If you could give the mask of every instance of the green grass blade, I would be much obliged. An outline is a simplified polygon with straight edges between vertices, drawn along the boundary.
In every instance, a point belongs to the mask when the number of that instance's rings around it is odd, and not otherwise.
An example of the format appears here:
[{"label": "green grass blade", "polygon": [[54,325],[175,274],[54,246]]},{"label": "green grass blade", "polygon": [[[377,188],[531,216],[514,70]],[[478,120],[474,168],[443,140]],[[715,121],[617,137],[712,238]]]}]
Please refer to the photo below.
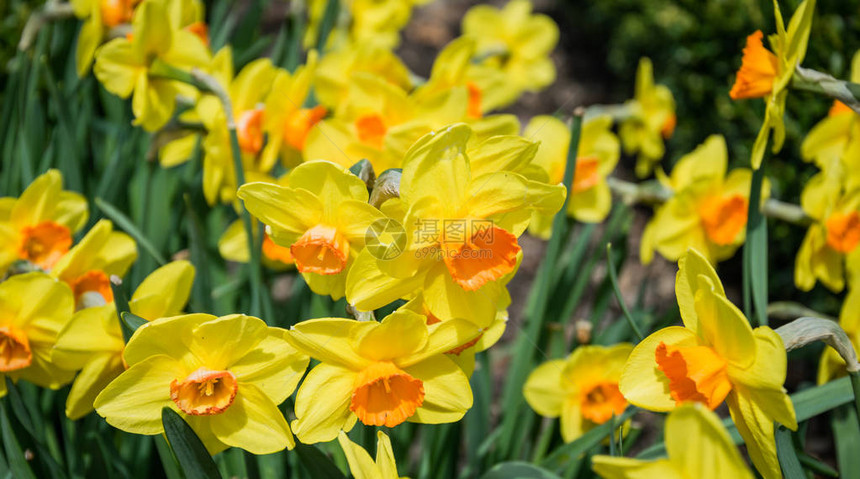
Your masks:
[{"label": "green grass blade", "polygon": [[294,451],[298,456],[300,463],[310,475],[306,477],[312,477],[316,479],[346,479],[343,474],[334,464],[329,457],[322,453],[317,447],[297,442]]},{"label": "green grass blade", "polygon": [[767,311],[768,281],[767,279],[768,267],[767,223],[761,212],[761,194],[765,171],[761,168],[753,173],[749,199],[746,242],[743,249],[744,293],[744,300],[745,312],[751,321],[760,326],[768,325]]},{"label": "green grass blade", "polygon": [[784,476],[787,479],[805,479],[806,477],[797,455],[792,439],[791,431],[781,426],[775,426],[775,438],[778,460]]},{"label": "green grass blade", "polygon": [[2,441],[6,457],[13,477],[17,479],[36,478],[33,473],[16,438],[8,417],[4,400],[0,402],[0,432],[2,432]]},{"label": "green grass blade", "polygon": [[644,336],[632,316],[625,302],[618,284],[617,275],[612,257],[611,243],[606,243],[606,255],[608,271],[608,275],[617,301],[622,310],[624,316],[639,341],[643,340]]},{"label": "green grass blade", "polygon": [[529,463],[517,461],[511,461],[498,464],[493,467],[485,474],[480,479],[562,479],[556,474]]},{"label": "green grass blade", "polygon": [[120,228],[135,239],[139,246],[145,250],[157,262],[160,267],[168,263],[165,259],[152,243],[133,223],[131,219],[114,206],[99,197],[94,200],[97,207]]}]

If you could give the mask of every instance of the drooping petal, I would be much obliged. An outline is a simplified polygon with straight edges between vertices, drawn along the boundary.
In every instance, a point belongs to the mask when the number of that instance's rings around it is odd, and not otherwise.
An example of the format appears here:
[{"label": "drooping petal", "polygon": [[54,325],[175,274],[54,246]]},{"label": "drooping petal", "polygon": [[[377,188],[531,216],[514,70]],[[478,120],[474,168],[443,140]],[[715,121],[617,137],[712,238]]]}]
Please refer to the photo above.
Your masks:
[{"label": "drooping petal", "polygon": [[65,410],[66,416],[72,420],[77,420],[93,410],[93,404],[97,396],[107,385],[124,371],[121,355],[117,353],[100,353],[90,360],[77,375],[67,398]]},{"label": "drooping petal", "polygon": [[425,393],[423,403],[407,421],[429,424],[445,423],[458,421],[472,405],[473,398],[469,380],[460,368],[450,359],[440,354],[406,368],[406,372],[422,381]]},{"label": "drooping petal", "polygon": [[296,445],[287,423],[282,413],[266,394],[254,385],[246,383],[241,385],[234,401],[223,413],[211,417],[211,426],[213,434],[222,442],[230,446],[241,448],[258,455],[275,453],[284,449],[291,449]]},{"label": "drooping petal", "polygon": [[665,424],[665,432],[666,450],[671,462],[690,477],[701,479],[744,478],[753,478],[727,432],[716,415],[698,404],[691,404],[680,407],[669,415]]},{"label": "drooping petal", "polygon": [[[381,477],[379,469],[376,465],[371,457],[366,450],[357,444],[353,443],[343,431],[338,432],[338,441],[346,457],[350,471],[355,479],[377,479]],[[378,434],[383,434],[380,430]]]},{"label": "drooping petal", "polygon": [[668,459],[661,459],[654,461],[644,461],[631,458],[597,455],[592,458],[592,468],[602,479],[650,479],[654,478],[669,479],[684,479],[688,477]]},{"label": "drooping petal", "polygon": [[568,392],[563,386],[563,375],[567,361],[560,359],[545,362],[531,372],[523,388],[523,393],[528,404],[539,414],[546,417],[556,417],[562,414],[566,396]]},{"label": "drooping petal", "polygon": [[301,442],[308,444],[332,441],[341,430],[348,430],[355,421],[355,417],[349,408],[356,374],[348,369],[323,363],[316,366],[307,374],[296,396],[295,411],[297,418],[292,424],[292,431]]}]

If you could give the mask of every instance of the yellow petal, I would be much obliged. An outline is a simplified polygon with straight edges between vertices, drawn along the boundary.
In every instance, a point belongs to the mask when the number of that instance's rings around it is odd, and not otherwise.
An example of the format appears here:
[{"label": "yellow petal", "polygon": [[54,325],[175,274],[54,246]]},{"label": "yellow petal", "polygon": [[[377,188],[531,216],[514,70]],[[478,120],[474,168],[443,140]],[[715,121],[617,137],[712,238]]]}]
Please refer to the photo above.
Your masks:
[{"label": "yellow petal", "polygon": [[[355,479],[375,479],[384,478],[371,457],[361,446],[352,442],[344,432],[340,431],[338,434],[338,441],[346,457],[350,471]],[[380,430],[378,433],[383,434]]]},{"label": "yellow petal", "polygon": [[393,450],[389,437],[381,431],[377,431],[377,440],[376,463],[383,478],[389,478],[396,479],[399,477],[396,466]]},{"label": "yellow petal", "polygon": [[261,389],[266,396],[275,404],[279,404],[292,394],[306,370],[309,362],[308,356],[299,352],[288,343],[284,338],[285,331],[275,328],[269,328],[268,336],[253,349],[228,367],[234,373],[241,384],[252,383]]},{"label": "yellow petal", "polygon": [[296,445],[287,423],[282,413],[266,394],[253,384],[241,383],[233,403],[222,413],[210,418],[212,431],[219,441],[230,446],[241,448],[258,455],[275,453],[284,449],[291,449]]},{"label": "yellow petal", "polygon": [[250,213],[272,228],[274,237],[290,234],[297,238],[311,227],[320,223],[323,212],[323,203],[310,192],[304,189],[292,189],[273,184],[257,182],[243,185],[239,190],[238,197],[243,200]]},{"label": "yellow petal", "polygon": [[726,399],[733,420],[741,436],[744,440],[751,460],[760,474],[766,479],[782,478],[781,471],[777,457],[774,433],[775,426],[772,418],[741,388],[736,388]]},{"label": "yellow petal", "polygon": [[630,355],[619,382],[619,388],[627,401],[637,406],[653,411],[664,412],[674,409],[676,403],[670,394],[669,381],[666,375],[658,369],[656,358],[656,350],[660,343],[664,343],[668,346],[697,346],[699,341],[694,332],[681,327],[671,326],[660,330],[652,334],[636,345]]},{"label": "yellow petal", "polygon": [[97,354],[88,362],[78,374],[68,394],[65,410],[66,415],[69,419],[76,420],[93,411],[93,402],[98,395],[107,385],[124,371],[121,355],[117,352],[115,353],[110,352]]},{"label": "yellow petal", "polygon": [[157,319],[140,326],[131,337],[123,352],[123,356],[128,366],[133,366],[151,356],[164,355],[179,360],[190,353],[187,339],[192,335],[195,328],[200,324],[218,318],[208,314],[188,314],[177,316]]},{"label": "yellow petal", "polygon": [[288,179],[290,187],[304,189],[316,195],[322,202],[324,209],[328,211],[336,208],[340,202],[349,199],[366,202],[368,198],[367,186],[363,181],[343,167],[329,161],[310,161],[300,165],[290,172]]},{"label": "yellow petal", "polygon": [[665,425],[665,434],[667,454],[671,462],[686,473],[688,477],[703,479],[740,478],[749,478],[753,477],[718,417],[701,404],[691,403],[680,407],[668,415]]},{"label": "yellow petal", "polygon": [[407,373],[423,382],[425,395],[423,403],[407,421],[413,422],[431,424],[454,422],[460,420],[468,409],[472,406],[473,398],[468,379],[461,369],[450,359],[442,355],[438,355],[404,369]]},{"label": "yellow petal", "polygon": [[176,408],[170,397],[170,382],[183,376],[184,372],[175,360],[167,356],[157,355],[149,358],[145,361],[132,366],[113,381],[97,396],[94,406],[100,416],[105,418],[109,424],[124,431],[138,434],[151,435],[163,432],[161,417],[162,408],[168,406]]},{"label": "yellow petal", "polygon": [[358,330],[353,338],[357,343],[357,351],[362,357],[375,361],[395,361],[401,357],[408,356],[424,348],[428,340],[428,334],[424,316],[408,311],[397,311],[385,317],[379,324],[374,324],[372,328],[365,328]]},{"label": "yellow petal", "polygon": [[703,276],[709,279],[716,295],[726,296],[723,286],[715,270],[708,260],[698,251],[694,249],[690,249],[679,259],[678,264],[679,269],[676,276],[675,285],[675,291],[682,319],[685,327],[697,333],[699,329],[699,321],[695,307],[695,294],[698,284],[698,277]]},{"label": "yellow petal", "polygon": [[131,312],[148,320],[180,314],[188,300],[196,271],[190,262],[182,260],[172,262],[155,270],[143,280],[134,293],[129,304]]},{"label": "yellow petal", "polygon": [[752,328],[743,313],[724,296],[719,294],[710,279],[700,275],[698,287],[695,291],[695,307],[699,325],[698,333],[708,344],[712,345],[719,356],[725,359],[735,367],[742,368],[750,366],[756,359],[756,351],[757,342],[754,338]]},{"label": "yellow petal", "polygon": [[685,479],[686,477],[682,471],[675,467],[673,463],[666,459],[662,459],[654,461],[644,461],[631,458],[597,455],[592,458],[592,468],[602,479],[650,479],[654,478],[669,479]]},{"label": "yellow petal", "polygon": [[106,90],[122,98],[129,98],[138,82],[138,77],[146,74],[144,66],[136,63],[131,42],[124,38],[116,38],[103,45],[98,51],[93,69],[95,76]]},{"label": "yellow petal", "polygon": [[565,442],[571,442],[583,434],[585,425],[583,420],[580,403],[576,397],[568,396],[565,400],[561,410],[560,419],[561,433],[562,437]]},{"label": "yellow petal", "polygon": [[567,392],[563,386],[563,374],[567,361],[560,359],[545,362],[532,371],[524,384],[523,393],[528,404],[539,414],[546,417],[557,417],[562,414],[562,408],[565,402]]},{"label": "yellow petal", "polygon": [[[478,328],[472,323],[466,320],[456,318],[437,323],[428,327],[429,333],[428,339],[425,346],[421,350],[399,359],[395,362],[401,367],[406,367],[424,360],[433,356],[438,355],[456,348],[476,338],[479,333]],[[423,316],[421,316],[423,324]]]},{"label": "yellow petal", "polygon": [[358,337],[364,331],[375,327],[376,323],[366,322],[337,318],[320,318],[300,322],[292,327],[287,333],[285,337],[296,349],[324,363],[328,363],[351,369],[359,369],[369,362],[357,353],[353,348],[352,338]]},{"label": "yellow petal", "polygon": [[296,396],[295,411],[297,418],[292,424],[292,431],[300,441],[306,444],[331,441],[335,438],[340,430],[348,430],[347,424],[354,421],[349,419],[355,417],[349,409],[355,378],[355,373],[343,368],[322,363],[316,366],[307,374]]}]

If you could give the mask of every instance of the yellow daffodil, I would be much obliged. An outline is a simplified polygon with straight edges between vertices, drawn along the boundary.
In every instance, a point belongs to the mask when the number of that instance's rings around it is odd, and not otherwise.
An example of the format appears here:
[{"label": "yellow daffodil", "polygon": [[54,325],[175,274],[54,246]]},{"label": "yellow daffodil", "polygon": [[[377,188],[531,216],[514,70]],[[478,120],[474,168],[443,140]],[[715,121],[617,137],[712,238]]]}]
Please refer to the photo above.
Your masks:
[{"label": "yellow daffodil", "polygon": [[[223,84],[230,98],[244,172],[247,181],[266,176],[274,166],[275,157],[270,156],[267,162],[261,155],[265,140],[264,126],[267,110],[262,103],[271,87],[277,71],[268,58],[254,60],[233,77],[231,54],[227,53],[225,70],[214,76]],[[219,100],[214,95],[204,95],[198,102],[196,109],[208,132],[203,143],[204,154],[203,165],[203,189],[206,200],[211,205],[219,201],[226,202],[232,201],[238,188],[231,142],[225,112]]]},{"label": "yellow daffodil", "polygon": [[209,61],[210,53],[198,36],[186,29],[177,29],[170,18],[167,6],[157,1],[145,1],[135,10],[131,39],[123,37],[111,40],[98,50],[93,71],[106,90],[123,98],[133,95],[132,104],[136,124],[148,131],[153,131],[162,127],[174,113],[176,93],[192,89],[176,81],[164,77],[164,63],[174,68],[187,68],[203,66]]},{"label": "yellow daffodil", "polygon": [[72,235],[84,226],[88,217],[88,208],[86,200],[79,194],[62,190],[62,177],[58,170],[50,170],[34,180],[18,198],[10,197],[0,197],[0,274],[4,274],[11,264],[19,260],[26,261],[43,270],[48,271],[70,250],[73,240]]},{"label": "yellow daffodil", "polygon": [[[835,161],[846,159],[853,159],[857,157],[857,148],[860,148],[860,121],[858,121],[858,115],[843,103],[835,99],[827,117],[814,126],[808,133],[801,146],[801,155],[805,161],[814,160],[817,166],[822,169],[826,169]],[[860,82],[860,50],[853,56],[850,80],[855,83]]]},{"label": "yellow daffodil", "polygon": [[675,479],[693,478],[700,479],[720,479],[727,478],[750,479],[754,477],[739,453],[717,415],[698,404],[691,404],[680,407],[669,414],[665,422],[665,439],[667,458],[647,461],[630,458],[599,455],[592,457],[592,469],[601,477],[607,479],[625,479],[650,478]]},{"label": "yellow daffodil", "polygon": [[[582,126],[572,187],[568,204],[568,215],[582,222],[598,223],[604,220],[611,210],[612,202],[611,192],[605,178],[615,169],[620,156],[619,139],[611,132],[612,120],[610,116],[600,116],[586,120]],[[551,116],[536,116],[529,122],[522,135],[530,140],[541,142],[533,163],[545,171],[550,184],[558,184],[562,182],[567,162],[570,140],[570,129],[561,121]],[[545,239],[551,235],[552,215],[535,215],[530,226],[530,232]]]},{"label": "yellow daffodil", "polygon": [[375,462],[371,457],[362,447],[351,441],[342,430],[338,435],[338,441],[347,459],[350,471],[355,479],[408,479],[398,475],[394,456],[390,440],[386,434],[381,431],[377,431],[377,445]]},{"label": "yellow daffodil", "polygon": [[364,246],[365,236],[371,223],[384,217],[380,211],[367,204],[368,194],[365,183],[347,170],[332,163],[323,161],[313,161],[298,166],[288,174],[286,186],[259,182],[243,185],[238,194],[251,214],[267,225],[267,233],[275,244],[289,249],[297,268],[314,292],[338,299],[343,296],[347,271],[358,253]]},{"label": "yellow daffodil", "polygon": [[655,85],[652,64],[649,58],[641,58],[637,69],[634,98],[626,103],[631,113],[621,124],[619,133],[625,153],[629,155],[637,154],[636,175],[641,178],[647,177],[666,152],[664,142],[672,136],[676,125],[675,104],[671,91],[665,85]]},{"label": "yellow daffodil", "polygon": [[475,327],[465,320],[452,320],[426,326],[425,317],[408,311],[397,311],[378,322],[332,318],[314,319],[297,323],[287,334],[286,339],[300,351],[320,361],[306,376],[296,396],[295,411],[297,419],[291,424],[296,435],[304,444],[334,440],[340,430],[350,430],[358,419],[365,425],[393,427],[406,421],[432,424],[458,421],[472,405],[472,394],[467,377],[456,364],[443,353],[472,340],[477,334]]},{"label": "yellow daffodil", "polygon": [[488,69],[500,71],[505,75],[507,85],[506,89],[497,93],[504,96],[499,98],[500,106],[515,102],[524,91],[534,92],[544,89],[555,80],[556,72],[550,54],[558,42],[559,34],[557,24],[544,14],[532,14],[532,3],[527,0],[511,0],[501,9],[486,5],[479,5],[471,8],[464,17],[462,23],[463,35],[471,37],[476,41],[475,60],[475,70]]},{"label": "yellow daffodil", "polygon": [[306,109],[305,104],[309,95],[316,66],[316,56],[311,53],[306,64],[300,67],[292,74],[279,69],[273,80],[271,90],[265,98],[265,111],[264,130],[267,136],[267,142],[261,157],[261,163],[265,165],[274,165],[279,157],[286,167],[292,168],[300,163],[308,134],[327,113],[327,109],[320,105]]},{"label": "yellow daffodil", "polygon": [[735,82],[730,92],[730,97],[735,100],[740,99],[764,98],[766,102],[765,116],[762,127],[753,146],[751,161],[753,169],[758,169],[762,161],[770,132],[774,134],[772,152],[778,153],[784,141],[785,131],[783,119],[788,88],[796,67],[800,65],[805,57],[816,0],[806,0],[801,3],[790,20],[787,32],[778,3],[774,0],[774,10],[777,33],[768,38],[773,52],[766,50],[762,43],[763,33],[759,30],[748,36],[743,53],[742,65],[738,71]]},{"label": "yellow daffodil", "polygon": [[382,204],[383,209],[402,219],[402,253],[389,258],[366,249],[358,257],[347,278],[346,299],[359,310],[373,310],[400,298],[411,298],[419,290],[423,291],[424,300],[430,312],[439,319],[465,318],[482,328],[489,326],[496,317],[498,306],[507,294],[505,286],[519,265],[521,250],[516,238],[527,228],[533,210],[551,213],[560,209],[564,199],[564,187],[533,181],[511,171],[501,171],[472,176],[466,151],[471,129],[461,123],[425,136],[411,148],[404,159],[399,198]]},{"label": "yellow daffodil", "polygon": [[304,153],[305,160],[327,159],[348,167],[362,159],[369,160],[378,174],[388,169],[401,167],[403,156],[412,144],[422,136],[436,129],[466,118],[466,91],[450,90],[447,95],[430,105],[419,105],[405,91],[381,78],[361,72],[353,74],[347,99],[335,112],[334,117],[321,121],[307,135]]},{"label": "yellow daffodil", "polygon": [[[725,139],[719,135],[713,135],[695,150],[680,159],[669,178],[663,178],[663,184],[674,192],[673,196],[656,210],[655,214],[643,233],[640,254],[643,263],[648,264],[652,259],[655,248],[662,256],[672,261],[678,260],[691,247],[702,253],[712,264],[730,257],[744,241],[748,211],[748,202],[752,172],[748,169],[736,169],[726,174],[728,160]],[[763,199],[769,195],[769,184],[765,183],[762,192]]]},{"label": "yellow daffodil", "polygon": [[110,284],[110,276],[124,276],[137,257],[137,249],[134,240],[124,233],[113,231],[113,224],[108,220],[100,220],[77,245],[72,248],[67,255],[60,259],[51,271],[51,275],[67,283],[73,291],[77,310],[90,306],[104,305],[113,301],[113,296]]},{"label": "yellow daffodil", "polygon": [[460,37],[449,44],[439,53],[434,62],[430,78],[425,84],[416,89],[414,96],[419,103],[425,102],[429,103],[441,101],[437,97],[446,95],[451,88],[464,88],[468,96],[467,115],[469,119],[479,119],[487,112],[505,106],[509,96],[509,88],[505,74],[498,70],[490,68],[476,68],[472,61],[475,54],[477,43],[473,37]]},{"label": "yellow daffodil", "polygon": [[33,272],[14,276],[0,283],[0,398],[6,394],[6,376],[15,382],[22,379],[43,387],[56,389],[72,380],[75,372],[52,360],[51,351],[58,333],[70,319],[75,309],[71,291],[67,286],[40,272]]},{"label": "yellow daffodil", "polygon": [[190,425],[212,455],[232,446],[244,449],[254,454],[269,454],[294,446],[294,440],[287,423],[277,406],[293,392],[308,364],[308,358],[294,350],[284,338],[283,331],[269,327],[260,319],[242,315],[231,315],[218,318],[205,314],[191,314],[157,319],[142,326],[136,331],[126,346],[122,356],[129,367],[99,394],[94,403],[95,410],[114,427],[131,433],[149,435],[163,433],[162,410],[166,406],[179,413]]},{"label": "yellow daffodil", "polygon": [[793,430],[797,428],[794,408],[783,387],[787,364],[786,353],[781,337],[769,327],[763,326],[753,329],[738,308],[727,299],[722,285],[712,266],[704,256],[691,248],[680,260],[675,289],[684,327],[673,326],[659,330],[646,338],[633,349],[618,384],[622,394],[632,404],[653,411],[669,411],[686,402],[700,402],[713,410],[725,401],[754,465],[765,479],[781,477],[774,436],[775,421]]},{"label": "yellow daffodil", "polygon": [[[246,232],[242,220],[236,220],[230,224],[218,242],[218,251],[225,260],[243,263],[248,263],[250,259]],[[261,261],[268,268],[275,270],[283,270],[294,265],[294,261],[290,249],[275,243],[268,234],[264,233],[262,245],[262,254]]]},{"label": "yellow daffodil", "polygon": [[314,72],[314,93],[320,103],[330,110],[334,110],[346,100],[349,90],[350,79],[354,73],[368,73],[381,78],[405,91],[412,90],[412,81],[409,70],[398,56],[388,49],[372,43],[348,44],[337,50],[326,53],[320,60]]},{"label": "yellow daffodil", "polygon": [[[70,419],[77,420],[92,411],[95,398],[108,384],[125,370],[122,356],[125,343],[114,303],[79,310],[59,333],[52,354],[54,361],[67,367],[80,370],[68,394],[65,412]],[[194,268],[188,261],[176,261],[163,266],[147,276],[134,293],[129,303],[130,312],[148,321],[180,314],[188,299],[194,278]]]},{"label": "yellow daffodil", "polygon": [[848,277],[853,277],[860,269],[860,227],[860,190],[856,189],[845,194],[840,193],[840,179],[820,173],[812,178],[804,189],[801,198],[801,205],[805,211],[813,220],[797,254],[794,277],[796,286],[803,291],[811,290],[817,280],[834,292],[839,292],[844,288],[847,264]]},{"label": "yellow daffodil", "polygon": [[[853,286],[849,291],[844,300],[839,317],[839,325],[845,332],[856,350],[860,342],[860,308],[860,290]],[[830,347],[825,347],[820,360],[817,378],[818,384],[823,384],[833,379],[846,375],[846,363],[835,349]]]},{"label": "yellow daffodil", "polygon": [[81,27],[76,46],[76,67],[78,75],[82,77],[88,73],[96,50],[105,38],[107,31],[122,24],[131,22],[134,10],[141,0],[72,0],[71,3],[76,17],[84,21]]},{"label": "yellow daffodil", "polygon": [[632,344],[622,343],[610,347],[598,346],[580,346],[565,359],[551,360],[540,365],[530,374],[524,386],[523,393],[529,405],[539,414],[546,417],[561,417],[561,433],[565,442],[570,442],[597,425],[607,422],[614,416],[622,415],[627,406],[627,402],[619,390],[618,382],[627,359],[633,348]]},{"label": "yellow daffodil", "polygon": [[[341,25],[333,30],[325,43],[330,47],[338,48],[351,44],[373,44],[389,49],[396,47],[400,43],[399,32],[408,23],[414,6],[426,3],[430,0],[340,0]],[[328,0],[312,0],[308,2],[309,20],[304,39],[305,49],[315,45],[319,36],[320,27],[328,4]]]}]

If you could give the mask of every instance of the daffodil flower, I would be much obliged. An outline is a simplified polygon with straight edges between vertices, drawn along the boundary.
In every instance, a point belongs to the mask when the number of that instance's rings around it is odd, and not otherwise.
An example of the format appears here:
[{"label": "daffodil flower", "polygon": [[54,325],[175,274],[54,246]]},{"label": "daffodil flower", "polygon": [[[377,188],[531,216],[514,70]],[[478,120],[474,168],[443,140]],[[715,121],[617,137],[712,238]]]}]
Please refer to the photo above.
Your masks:
[{"label": "daffodil flower", "polygon": [[472,60],[476,54],[477,41],[471,37],[465,36],[452,41],[438,54],[434,62],[430,77],[427,82],[416,89],[414,97],[418,103],[429,103],[443,101],[438,98],[449,93],[452,88],[464,88],[468,96],[467,113],[468,119],[481,119],[486,112],[506,106],[509,99],[509,87],[504,73],[496,69],[475,67]]},{"label": "daffodil flower", "polygon": [[766,102],[765,119],[753,146],[751,161],[753,169],[758,169],[763,159],[766,145],[772,130],[774,135],[772,151],[777,154],[784,143],[785,131],[783,119],[789,84],[796,68],[801,64],[805,56],[816,0],[806,0],[801,3],[790,20],[787,32],[778,3],[774,0],[774,10],[777,33],[768,38],[773,52],[765,49],[762,42],[763,34],[760,30],[753,33],[747,37],[741,65],[730,93],[732,99],[764,98]]},{"label": "daffodil flower", "polygon": [[110,276],[124,276],[137,257],[137,250],[135,241],[125,233],[114,231],[112,223],[108,220],[100,220],[69,253],[59,260],[51,271],[51,275],[69,284],[74,294],[76,310],[83,309],[88,306],[104,305],[113,301],[113,296],[110,284]]},{"label": "daffodil flower", "polygon": [[51,350],[59,332],[72,316],[74,309],[72,294],[67,286],[40,272],[32,272],[13,276],[0,283],[0,398],[6,394],[6,376],[14,382],[22,379],[40,386],[57,389],[72,379],[74,372],[51,359]]},{"label": "daffodil flower", "polygon": [[630,479],[643,478],[682,479],[686,478],[707,479],[721,479],[725,478],[752,479],[753,475],[742,458],[716,414],[697,404],[691,404],[680,407],[669,414],[665,422],[665,439],[667,458],[647,461],[624,457],[597,455],[592,458],[592,468],[602,479]]},{"label": "daffodil flower", "polygon": [[472,37],[476,42],[474,74],[480,74],[480,69],[488,69],[503,73],[506,78],[507,88],[498,92],[500,106],[511,104],[525,91],[534,92],[544,89],[555,80],[556,72],[550,53],[556,46],[559,36],[558,26],[546,15],[532,13],[532,3],[527,0],[511,0],[501,9],[486,5],[480,5],[470,8],[462,20],[462,35]]},{"label": "daffodil flower", "polygon": [[[663,185],[673,191],[673,196],[659,207],[644,231],[640,250],[643,263],[647,264],[652,260],[655,249],[668,260],[677,261],[690,247],[700,252],[712,263],[729,258],[745,240],[749,195],[752,172],[748,169],[736,169],[726,174],[727,164],[727,150],[724,138],[714,134],[695,150],[680,159],[673,170],[671,176],[662,178]],[[769,182],[762,186],[762,198],[769,196]]]},{"label": "daffodil flower", "polygon": [[76,49],[76,67],[78,75],[82,77],[87,74],[92,63],[95,52],[104,39],[108,30],[122,24],[131,22],[134,10],[141,0],[70,0],[76,17],[84,20],[78,37]]},{"label": "daffodil flower", "polygon": [[49,271],[70,250],[73,240],[72,235],[84,226],[88,217],[88,208],[86,200],[79,194],[62,190],[62,177],[58,170],[50,170],[34,180],[18,198],[10,197],[0,197],[0,274],[4,274],[11,264],[18,260],[26,261],[45,271]]},{"label": "daffodil flower", "polygon": [[797,427],[794,408],[783,387],[786,375],[786,353],[781,337],[769,327],[763,326],[753,329],[738,308],[727,300],[722,284],[708,260],[693,248],[680,260],[675,289],[684,327],[671,326],[651,334],[633,349],[618,384],[622,394],[632,404],[653,411],[669,411],[686,402],[699,402],[713,410],[725,401],[754,465],[765,479],[781,477],[774,436],[775,421],[795,431]]},{"label": "daffodil flower", "polygon": [[377,431],[377,445],[375,461],[362,447],[351,441],[342,430],[338,435],[338,441],[347,459],[350,471],[355,479],[408,479],[398,475],[394,456],[390,440],[386,434],[381,431]]},{"label": "daffodil flower", "polygon": [[341,430],[350,430],[358,419],[365,425],[393,427],[406,421],[433,424],[459,421],[472,404],[472,394],[467,377],[455,363],[443,353],[467,342],[477,336],[477,329],[465,320],[450,320],[426,327],[424,316],[407,311],[396,311],[379,322],[333,318],[313,319],[298,323],[289,330],[286,339],[298,350],[320,361],[306,376],[296,396],[295,411],[297,418],[291,425],[296,435],[303,443],[327,442],[335,438]]},{"label": "daffodil flower", "polygon": [[466,151],[471,129],[462,123],[425,136],[410,149],[405,158],[400,185],[400,199],[386,201],[382,208],[402,211],[405,238],[402,253],[393,258],[377,258],[369,249],[360,253],[347,278],[346,299],[359,310],[377,309],[399,298],[410,298],[419,290],[423,291],[425,303],[434,316],[441,319],[466,318],[482,328],[488,327],[496,316],[498,306],[507,294],[505,286],[519,265],[521,250],[516,238],[527,228],[532,211],[556,212],[564,201],[564,186],[532,181],[510,170],[472,176]]},{"label": "daffodil flower", "polygon": [[[267,176],[274,166],[274,157],[264,158],[261,154],[265,141],[264,127],[268,110],[262,103],[272,86],[277,70],[267,58],[255,60],[248,64],[234,77],[230,50],[226,50],[223,69],[213,75],[225,88],[231,102],[242,163],[246,179],[253,181]],[[231,142],[224,110],[219,100],[213,95],[204,95],[198,101],[196,111],[208,131],[203,143],[204,154],[203,163],[203,193],[210,206],[218,201],[227,202],[234,200],[238,188]]]},{"label": "daffodil flower", "polygon": [[347,100],[336,109],[333,117],[322,120],[307,135],[304,153],[305,160],[327,159],[349,167],[360,159],[369,160],[377,173],[388,169],[401,167],[404,155],[411,145],[424,135],[438,128],[462,120],[466,117],[466,91],[450,90],[445,97],[430,104],[420,105],[405,91],[381,78],[368,73],[359,72],[352,75]]},{"label": "daffodil flower", "polygon": [[[857,313],[860,309],[860,289],[854,287],[849,289],[842,305],[839,317],[839,325],[845,332],[856,350],[860,342],[860,317]],[[825,347],[820,358],[817,379],[818,384],[822,384],[846,374],[846,364],[843,358],[839,354],[836,349],[829,347]]]},{"label": "daffodil flower", "polygon": [[595,426],[605,423],[614,416],[620,416],[628,405],[618,386],[622,371],[633,346],[627,343],[621,343],[610,347],[596,346],[580,346],[565,359],[551,360],[539,365],[529,376],[523,388],[523,393],[528,404],[539,414],[546,417],[561,417],[561,433],[565,442],[571,442]]},{"label": "daffodil flower", "polygon": [[629,155],[638,154],[635,170],[637,176],[641,178],[648,176],[665,153],[665,141],[671,137],[676,126],[675,103],[671,92],[665,85],[655,85],[652,64],[649,58],[642,58],[639,63],[636,75],[634,98],[626,104],[631,111],[630,115],[623,121],[619,129],[619,133],[625,153]]},{"label": "daffodil flower", "polygon": [[[345,25],[340,25],[331,31],[325,42],[327,47],[337,49],[354,44],[373,44],[391,50],[400,43],[399,32],[408,23],[414,6],[426,3],[430,0],[340,0],[339,10],[349,13],[342,17],[349,21]],[[318,39],[321,25],[328,4],[328,0],[310,0],[308,4],[309,20],[303,41],[306,50],[315,46]]]},{"label": "daffodil flower", "polygon": [[181,316],[157,319],[140,327],[126,345],[123,356],[128,368],[108,385],[97,397],[94,404],[96,411],[114,427],[134,434],[153,435],[163,433],[162,408],[168,407],[179,413],[192,428],[212,455],[232,446],[242,448],[254,454],[267,454],[294,447],[294,440],[287,423],[277,406],[293,392],[308,364],[308,357],[294,350],[283,337],[283,331],[269,327],[260,319],[242,315],[231,315],[218,318],[205,314],[190,314]]},{"label": "daffodil flower", "polygon": [[193,89],[188,86],[164,77],[162,62],[174,68],[187,68],[204,66],[209,60],[210,54],[207,48],[197,35],[184,29],[176,29],[170,18],[166,5],[156,1],[145,1],[136,9],[133,20],[131,38],[116,38],[105,44],[96,54],[94,73],[106,90],[123,98],[132,97],[132,107],[135,117],[134,123],[149,131],[155,131],[162,127],[172,115],[175,107],[175,95],[181,91]]},{"label": "daffodil flower", "polygon": [[355,73],[368,73],[381,78],[405,91],[410,91],[413,85],[409,70],[398,56],[389,49],[374,43],[352,43],[336,50],[327,52],[319,61],[313,73],[314,93],[320,103],[330,110],[334,110],[346,100],[349,90],[350,80]]},{"label": "daffodil flower", "polygon": [[[612,198],[606,179],[616,167],[620,156],[619,139],[611,132],[612,122],[611,116],[599,116],[583,122],[577,153],[576,167],[569,199],[567,214],[581,222],[598,223],[604,220],[611,210]],[[536,116],[528,124],[523,133],[524,138],[534,141],[540,141],[533,163],[546,172],[548,184],[560,184],[563,180],[570,143],[570,128],[561,121],[551,116]],[[546,239],[550,236],[553,216],[535,214],[528,230],[539,237]]]},{"label": "daffodil flower", "polygon": [[367,204],[368,194],[365,183],[345,169],[327,161],[314,161],[301,164],[289,173],[286,186],[260,182],[243,185],[238,193],[250,213],[267,225],[267,233],[276,245],[289,248],[297,268],[314,292],[338,299],[344,295],[346,273],[358,252],[364,247],[365,235],[372,222],[384,218],[383,213]]},{"label": "daffodil flower", "polygon": [[[115,305],[110,302],[100,306],[91,307],[78,311],[59,333],[52,352],[53,361],[79,371],[68,394],[65,411],[69,419],[76,420],[92,411],[95,398],[108,384],[126,369],[122,356],[125,344]],[[194,277],[194,268],[188,261],[175,261],[156,270],[144,279],[129,301],[130,312],[146,320],[151,320],[180,314],[189,297]]]},{"label": "daffodil flower", "polygon": [[264,131],[267,135],[267,143],[261,155],[261,163],[265,165],[274,165],[279,158],[285,167],[292,168],[301,163],[307,137],[310,132],[329,112],[324,106],[304,107],[310,93],[316,69],[316,55],[311,53],[306,64],[299,67],[293,74],[279,69],[273,80],[271,90],[265,98],[265,110]]},{"label": "daffodil flower", "polygon": [[797,254],[794,277],[796,286],[803,291],[811,290],[817,281],[821,281],[826,287],[835,292],[841,291],[845,287],[846,265],[849,278],[860,271],[860,229],[860,189],[847,193],[841,193],[840,178],[835,178],[823,172],[813,177],[807,184],[801,196],[801,205],[805,211],[813,220]]}]

